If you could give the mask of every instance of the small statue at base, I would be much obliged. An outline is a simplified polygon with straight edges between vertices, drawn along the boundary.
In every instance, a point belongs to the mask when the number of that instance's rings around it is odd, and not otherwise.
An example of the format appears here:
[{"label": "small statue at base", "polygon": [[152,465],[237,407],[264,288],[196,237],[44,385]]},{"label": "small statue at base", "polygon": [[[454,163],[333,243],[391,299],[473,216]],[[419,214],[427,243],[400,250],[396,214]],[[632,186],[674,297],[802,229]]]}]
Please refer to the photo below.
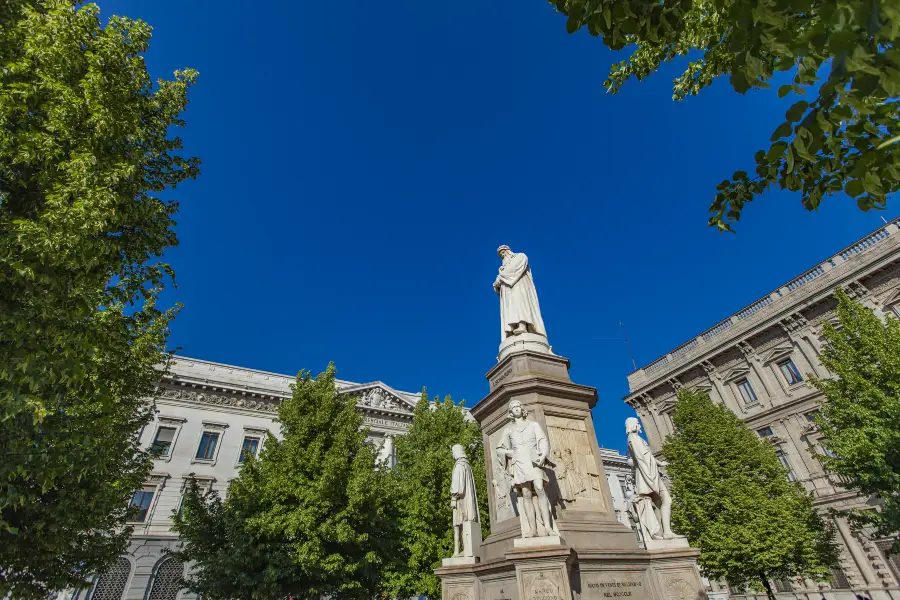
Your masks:
[{"label": "small statue at base", "polygon": [[479,512],[473,471],[462,445],[457,444],[452,446],[452,454],[456,461],[453,469],[451,481],[451,507],[453,511],[454,557],[476,557],[476,551],[481,544],[481,533]]},{"label": "small statue at base", "polygon": [[662,463],[658,463],[647,444],[639,434],[641,430],[640,422],[637,418],[631,417],[626,420],[626,432],[628,436],[628,446],[629,460],[634,470],[635,492],[629,504],[629,510],[634,518],[640,524],[643,534],[653,540],[672,539],[678,537],[671,531],[671,516],[672,498],[661,477],[659,467]]}]

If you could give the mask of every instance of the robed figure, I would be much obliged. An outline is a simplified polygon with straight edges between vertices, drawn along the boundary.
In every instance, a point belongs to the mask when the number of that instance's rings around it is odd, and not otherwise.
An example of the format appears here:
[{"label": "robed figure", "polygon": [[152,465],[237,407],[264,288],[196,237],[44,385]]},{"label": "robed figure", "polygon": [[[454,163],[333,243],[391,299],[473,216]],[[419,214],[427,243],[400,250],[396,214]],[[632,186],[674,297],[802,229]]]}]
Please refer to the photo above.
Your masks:
[{"label": "robed figure", "polygon": [[452,445],[452,454],[456,461],[452,473],[450,494],[453,514],[454,549],[454,557],[462,556],[471,557],[476,556],[475,552],[481,543],[480,519],[473,471],[462,445]]},{"label": "robed figure", "polygon": [[493,286],[501,301],[501,321],[502,329],[501,340],[523,333],[533,333],[547,337],[540,311],[538,299],[528,259],[524,253],[513,253],[507,245],[498,247],[498,254],[503,260]]},{"label": "robed figure", "polygon": [[638,419],[631,417],[626,420],[626,432],[628,436],[628,454],[634,470],[635,494],[631,501],[630,511],[647,535],[652,539],[671,539],[676,537],[671,530],[671,515],[672,499],[660,475],[659,464],[646,442],[640,435],[641,427]]},{"label": "robed figure", "polygon": [[503,431],[496,447],[496,455],[502,469],[506,470],[507,480],[520,500],[519,509],[522,534],[525,538],[540,536],[553,535],[553,530],[550,520],[550,507],[545,485],[549,478],[543,467],[547,464],[550,453],[549,439],[539,424],[526,419],[527,412],[518,400],[512,400],[509,405],[509,415],[511,422]]}]

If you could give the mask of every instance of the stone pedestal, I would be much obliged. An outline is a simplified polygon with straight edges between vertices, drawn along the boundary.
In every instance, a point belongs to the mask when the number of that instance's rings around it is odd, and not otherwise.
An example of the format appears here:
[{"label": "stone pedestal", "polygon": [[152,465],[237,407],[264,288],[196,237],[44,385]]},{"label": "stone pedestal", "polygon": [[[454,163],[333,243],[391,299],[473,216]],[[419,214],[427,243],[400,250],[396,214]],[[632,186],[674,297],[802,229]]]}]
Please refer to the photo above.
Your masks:
[{"label": "stone pedestal", "polygon": [[[514,341],[504,345],[497,365],[487,373],[491,392],[470,411],[482,429],[488,480],[491,534],[482,543],[479,563],[472,565],[445,564],[435,572],[443,581],[443,600],[707,600],[696,563],[699,550],[684,547],[649,550],[639,549],[634,531],[616,519],[590,412],[598,400],[595,388],[573,383],[568,374],[569,360],[532,343],[540,340],[525,340],[520,349]],[[509,487],[495,455],[496,443],[508,421],[508,402],[518,400],[528,412],[527,419],[537,421],[548,434],[553,465],[546,469],[549,480],[547,487],[556,535],[522,539],[517,499]],[[681,542],[666,540],[671,545]]]}]

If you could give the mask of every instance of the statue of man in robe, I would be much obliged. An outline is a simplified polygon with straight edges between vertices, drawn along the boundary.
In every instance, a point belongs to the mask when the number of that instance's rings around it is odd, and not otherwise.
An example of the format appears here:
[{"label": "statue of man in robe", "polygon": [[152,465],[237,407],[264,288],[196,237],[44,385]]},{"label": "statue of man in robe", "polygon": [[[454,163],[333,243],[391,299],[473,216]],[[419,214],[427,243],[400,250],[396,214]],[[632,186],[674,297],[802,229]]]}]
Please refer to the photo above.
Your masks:
[{"label": "statue of man in robe", "polygon": [[[520,501],[519,506],[520,516],[524,514],[525,519],[521,521],[523,538],[553,535],[550,519],[550,506],[544,483],[550,480],[543,468],[550,453],[549,439],[538,423],[526,420],[527,413],[519,400],[512,400],[509,405],[509,415],[512,421],[503,431],[497,445],[496,454],[501,466],[506,469],[511,486],[515,489]],[[537,499],[537,511],[535,505]]]},{"label": "statue of man in robe", "polygon": [[462,445],[456,444],[451,447],[452,455],[456,461],[452,472],[450,493],[451,497],[451,507],[453,511],[454,557],[464,556],[469,557],[476,557],[476,551],[481,544],[481,533],[479,512],[473,471]]},{"label": "statue of man in robe", "polygon": [[[678,537],[671,531],[671,516],[672,498],[661,477],[658,463],[645,440],[640,436],[641,426],[637,418],[631,417],[626,420],[626,432],[628,436],[628,451],[634,472],[635,494],[631,501],[630,509],[647,535],[654,539],[671,539]],[[656,510],[660,511],[657,519]]]},{"label": "statue of man in robe", "polygon": [[511,336],[527,333],[537,334],[547,337],[540,311],[537,294],[527,256],[523,253],[513,253],[508,246],[502,245],[497,251],[502,260],[498,275],[493,285],[495,292],[500,295],[502,332],[501,341]]}]

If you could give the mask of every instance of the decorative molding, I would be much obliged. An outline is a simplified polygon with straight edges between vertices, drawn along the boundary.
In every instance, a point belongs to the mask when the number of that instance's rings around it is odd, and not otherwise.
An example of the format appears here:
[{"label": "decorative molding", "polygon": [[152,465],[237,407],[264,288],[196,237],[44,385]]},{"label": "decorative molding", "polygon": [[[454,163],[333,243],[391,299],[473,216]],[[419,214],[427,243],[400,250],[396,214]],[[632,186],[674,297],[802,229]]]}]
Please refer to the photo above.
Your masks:
[{"label": "decorative molding", "polygon": [[156,392],[158,398],[182,401],[194,403],[214,405],[273,414],[277,413],[277,407],[274,402],[222,395],[193,390],[162,388]]},{"label": "decorative molding", "polygon": [[769,363],[790,356],[795,349],[793,343],[789,342],[784,342],[769,351],[763,360],[763,363]]},{"label": "decorative molding", "polygon": [[379,385],[374,385],[368,389],[360,390],[356,389],[345,393],[356,397],[356,402],[358,406],[377,408],[399,411],[410,411],[414,409],[413,405],[393,392],[385,386]]},{"label": "decorative molding", "polygon": [[749,366],[740,365],[733,368],[725,375],[723,379],[728,382],[732,382],[737,379],[743,376],[747,376],[751,370]]}]

